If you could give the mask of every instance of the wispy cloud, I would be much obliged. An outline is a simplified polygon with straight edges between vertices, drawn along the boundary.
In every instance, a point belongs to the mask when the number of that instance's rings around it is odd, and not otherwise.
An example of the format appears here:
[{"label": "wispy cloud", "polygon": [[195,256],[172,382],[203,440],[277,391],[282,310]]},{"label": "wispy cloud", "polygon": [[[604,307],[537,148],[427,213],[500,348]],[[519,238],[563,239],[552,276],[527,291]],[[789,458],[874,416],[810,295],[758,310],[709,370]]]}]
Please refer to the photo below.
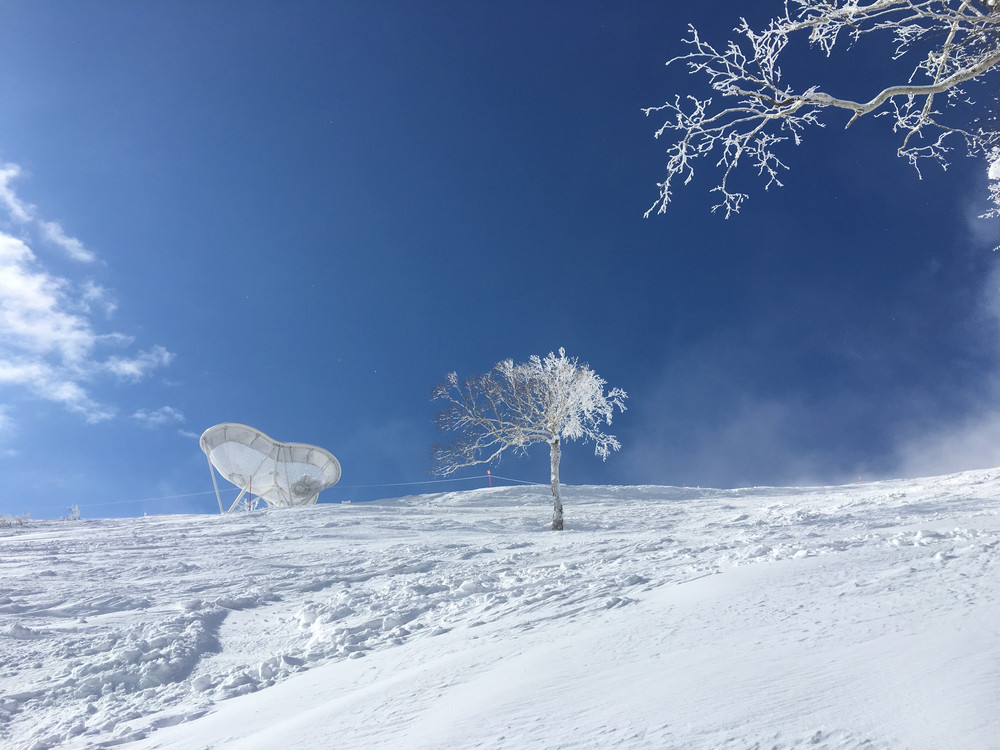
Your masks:
[{"label": "wispy cloud", "polygon": [[9,359],[4,356],[4,352],[0,349],[0,386],[21,387],[38,397],[61,405],[73,412],[80,414],[91,424],[111,419],[116,413],[116,409],[101,404],[90,397],[81,383],[83,377],[72,368],[67,368],[41,360],[33,360],[28,357]]},{"label": "wispy cloud", "polygon": [[[917,430],[897,447],[898,461],[893,473],[902,477],[914,477],[938,475],[973,469],[994,467],[1000,464],[1000,411],[988,408],[981,414],[973,416],[966,415],[956,422],[934,425],[922,430]],[[997,392],[995,388],[992,394],[984,400],[995,403]]]},{"label": "wispy cloud", "polygon": [[[1000,407],[1000,376],[994,376],[976,384],[973,390],[961,394],[965,402],[973,405],[972,409],[949,412],[941,418],[929,421],[915,420],[896,443],[896,463],[893,474],[899,476],[927,476],[1000,465]],[[980,331],[983,346],[1000,360],[1000,347],[995,343],[1000,335],[1000,264],[996,264],[983,280],[971,322]],[[972,219],[969,223],[971,240],[979,245],[998,242],[998,231],[994,220]],[[980,228],[985,224],[989,225],[989,232]]]},{"label": "wispy cloud", "polygon": [[141,409],[132,414],[132,418],[138,421],[148,428],[155,428],[170,424],[185,423],[185,418],[182,412],[169,406],[164,406],[160,408],[152,411]]},{"label": "wispy cloud", "polygon": [[21,174],[21,168],[15,164],[5,164],[0,167],[0,205],[4,206],[12,218],[19,223],[26,223],[32,220],[35,208],[29,204],[22,202],[15,194],[10,186],[10,182]]},{"label": "wispy cloud", "polygon": [[162,346],[156,346],[147,351],[141,351],[133,357],[112,357],[105,364],[106,369],[120,379],[131,382],[138,382],[149,376],[154,370],[167,365],[173,360],[174,355]]},{"label": "wispy cloud", "polygon": [[100,308],[107,317],[111,317],[117,309],[117,303],[112,297],[109,291],[102,286],[90,280],[86,280],[82,287],[82,293],[80,301],[83,306],[84,312],[90,313],[95,307]]},{"label": "wispy cloud", "polygon": [[[896,438],[892,476],[928,476],[996,466],[1000,465],[1000,381],[1000,374],[978,380],[971,387],[955,388],[958,403],[972,405],[966,408],[952,408],[936,418],[915,418]],[[970,252],[986,255],[993,265],[983,276],[980,288],[974,292],[975,302],[966,327],[976,332],[980,348],[979,355],[991,355],[1000,362],[1000,347],[996,343],[1000,338],[1000,258],[991,248],[1000,248],[1000,219],[982,217],[991,207],[985,196],[986,170],[968,186],[962,239],[970,248]]]},{"label": "wispy cloud", "polygon": [[35,226],[44,241],[61,249],[67,256],[76,261],[84,263],[92,263],[97,260],[96,254],[91,251],[77,238],[67,235],[60,223],[53,221],[46,221],[39,218],[37,207],[20,199],[11,186],[11,182],[21,175],[21,168],[15,164],[0,164],[0,206],[4,207],[11,218],[18,224]]},{"label": "wispy cloud", "polygon": [[[77,281],[52,273],[23,239],[0,231],[0,387],[20,389],[38,398],[58,404],[94,423],[111,419],[117,412],[114,406],[99,402],[89,392],[92,382],[102,376],[112,376],[120,381],[135,383],[147,378],[154,371],[169,364],[174,356],[161,345],[132,354],[123,354],[120,350],[133,344],[132,338],[120,332],[99,332],[92,317],[96,310],[108,318],[115,312],[116,305],[109,291],[91,279]],[[80,241],[67,235],[58,223],[37,221],[37,207],[20,200],[11,187],[11,181],[21,173],[16,164],[0,165],[0,205],[13,221],[60,248],[73,260],[90,263],[96,258]],[[1,413],[8,423],[11,417],[8,409]],[[106,353],[109,348],[119,350],[114,354]]]},{"label": "wispy cloud", "polygon": [[96,336],[87,319],[68,311],[72,307],[70,283],[41,269],[36,257],[22,240],[0,233],[0,311],[3,315],[0,325],[7,346],[40,355],[56,353],[66,362],[76,362],[82,359],[94,348]]},{"label": "wispy cloud", "polygon": [[[649,394],[648,402],[658,404],[683,392],[677,401],[689,400],[698,406],[694,411],[665,420],[665,424],[657,425],[650,418],[640,419],[637,429],[628,431],[633,440],[624,443],[621,454],[610,467],[626,483],[657,483],[728,487],[763,485],[814,485],[849,481],[859,467],[850,463],[841,446],[817,444],[811,422],[835,421],[832,406],[806,402],[796,393],[780,400],[740,391],[738,384],[728,384],[718,378],[714,383],[716,394],[728,407],[717,413],[696,388],[673,384],[669,393]],[[657,413],[657,406],[653,406],[648,414]],[[666,409],[658,414],[671,413]]]},{"label": "wispy cloud", "polygon": [[96,260],[96,255],[85,247],[81,241],[73,237],[66,235],[60,224],[56,222],[38,222],[45,239],[64,250],[72,259],[82,262],[90,263]]}]

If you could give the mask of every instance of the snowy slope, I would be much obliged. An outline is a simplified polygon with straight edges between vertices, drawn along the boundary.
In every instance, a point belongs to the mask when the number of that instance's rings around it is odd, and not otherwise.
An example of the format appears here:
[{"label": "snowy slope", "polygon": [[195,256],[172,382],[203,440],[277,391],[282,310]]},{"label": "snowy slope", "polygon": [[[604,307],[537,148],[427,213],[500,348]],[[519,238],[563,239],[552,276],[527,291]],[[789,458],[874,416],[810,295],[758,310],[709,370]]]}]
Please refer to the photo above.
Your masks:
[{"label": "snowy slope", "polygon": [[760,488],[732,491],[658,487],[566,487],[567,532],[550,532],[547,488],[505,488],[240,515],[41,522],[0,532],[0,746],[7,748],[302,748],[860,748],[1000,748],[1000,472],[974,472],[954,476],[828,488]]}]

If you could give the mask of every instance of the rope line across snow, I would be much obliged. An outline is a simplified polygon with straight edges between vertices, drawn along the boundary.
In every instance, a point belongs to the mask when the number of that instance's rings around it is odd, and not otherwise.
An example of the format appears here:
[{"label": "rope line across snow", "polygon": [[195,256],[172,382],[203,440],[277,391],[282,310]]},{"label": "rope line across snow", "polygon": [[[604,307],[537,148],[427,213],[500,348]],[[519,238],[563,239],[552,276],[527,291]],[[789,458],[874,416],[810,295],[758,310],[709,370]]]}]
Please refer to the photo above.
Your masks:
[{"label": "rope line across snow", "polygon": [[[495,474],[484,474],[467,477],[433,480],[376,484],[340,485],[342,489],[371,489],[389,487],[415,486],[486,479],[500,480],[525,485],[538,485],[542,487],[542,483],[500,476]],[[78,507],[85,508],[124,505],[194,497],[215,494],[215,490],[128,500],[93,503],[77,503]],[[238,492],[238,488],[219,490],[222,494]]]}]

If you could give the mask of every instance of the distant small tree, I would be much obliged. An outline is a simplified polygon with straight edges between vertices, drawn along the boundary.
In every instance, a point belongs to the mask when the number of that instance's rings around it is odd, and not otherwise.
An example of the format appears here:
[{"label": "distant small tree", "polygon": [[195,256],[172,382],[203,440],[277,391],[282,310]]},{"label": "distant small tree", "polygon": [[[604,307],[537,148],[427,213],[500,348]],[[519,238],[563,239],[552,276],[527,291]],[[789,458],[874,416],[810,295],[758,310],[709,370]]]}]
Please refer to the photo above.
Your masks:
[{"label": "distant small tree", "polygon": [[[987,216],[1000,215],[1000,133],[992,116],[983,123],[971,100],[972,83],[991,83],[985,94],[996,100],[994,74],[1000,65],[1000,0],[788,0],[774,4],[784,10],[758,31],[741,18],[735,28],[738,37],[717,48],[690,26],[689,53],[671,59],[667,65],[679,63],[704,80],[715,96],[676,95],[664,104],[643,110],[648,115],[667,116],[655,136],[670,139],[665,179],[659,184],[660,196],[646,214],[666,212],[675,183],[687,184],[692,179],[699,157],[707,157],[722,173],[713,191],[721,197],[712,210],[722,209],[728,217],[739,210],[747,195],[733,187],[729,178],[743,164],[762,176],[767,186],[780,185],[779,175],[786,167],[778,155],[779,146],[789,141],[799,144],[807,127],[823,127],[823,119],[836,110],[845,111],[847,128],[864,115],[886,116],[901,140],[896,152],[917,168],[926,160],[947,166],[953,146],[961,145],[969,156],[984,158],[989,166],[991,209]],[[849,82],[856,93],[835,92],[815,77],[798,86],[784,80],[781,63],[802,77],[802,65],[787,60],[787,47],[794,37],[804,37],[828,57],[837,46],[851,46],[869,36],[879,36],[889,80],[880,81],[880,70]],[[908,60],[905,71],[890,63]]]},{"label": "distant small tree", "polygon": [[464,467],[497,461],[506,450],[525,452],[530,445],[544,441],[550,445],[550,476],[554,507],[552,530],[563,530],[563,512],[559,484],[559,467],[562,440],[592,440],[595,445],[595,454],[606,460],[611,451],[620,449],[620,441],[602,431],[602,424],[610,425],[615,408],[624,412],[627,393],[618,387],[604,393],[605,382],[585,364],[567,356],[561,347],[558,354],[550,353],[544,359],[534,354],[526,363],[516,364],[510,359],[499,362],[490,373],[470,377],[461,383],[454,371],[433,390],[433,400],[445,400],[449,407],[437,415],[437,424],[444,431],[458,431],[463,435],[452,443],[436,445],[433,452],[436,473],[446,476]]},{"label": "distant small tree", "polygon": [[81,519],[81,514],[78,505],[71,505],[68,509],[68,513],[64,520],[70,520],[75,521]]},{"label": "distant small tree", "polygon": [[23,526],[27,524],[30,517],[29,512],[18,516],[13,516],[6,514],[0,516],[0,528],[19,526]]}]

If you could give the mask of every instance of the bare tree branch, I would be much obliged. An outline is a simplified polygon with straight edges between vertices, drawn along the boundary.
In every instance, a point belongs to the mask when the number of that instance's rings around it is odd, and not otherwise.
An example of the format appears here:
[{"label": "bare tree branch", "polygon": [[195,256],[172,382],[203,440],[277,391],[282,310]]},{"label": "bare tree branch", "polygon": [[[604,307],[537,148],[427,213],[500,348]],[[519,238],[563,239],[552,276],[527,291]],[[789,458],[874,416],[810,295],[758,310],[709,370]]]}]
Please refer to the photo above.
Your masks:
[{"label": "bare tree branch", "polygon": [[[693,178],[697,159],[714,153],[721,177],[714,189],[722,198],[711,210],[724,210],[727,217],[738,212],[748,196],[730,186],[734,171],[746,163],[765,179],[765,188],[782,184],[778,176],[787,167],[776,153],[778,145],[790,140],[798,146],[807,127],[823,127],[822,117],[829,108],[852,112],[845,128],[867,114],[888,115],[903,139],[896,152],[917,168],[927,158],[946,167],[954,141],[964,145],[967,153],[993,163],[1000,153],[1000,133],[968,122],[972,103],[966,85],[996,70],[1000,62],[1000,14],[994,9],[995,0],[877,0],[863,5],[854,0],[784,0],[784,13],[772,19],[764,31],[754,31],[742,18],[735,30],[739,38],[720,50],[703,40],[693,26],[686,41],[693,51],[670,60],[666,65],[683,64],[694,75],[704,76],[719,99],[675,96],[671,102],[642,110],[647,114],[668,114],[668,118],[656,132],[657,139],[672,133],[673,141],[667,150],[667,176],[659,185],[660,196],[644,215],[666,212],[676,180],[687,185]],[[779,63],[792,36],[807,33],[810,44],[829,56],[843,36],[851,46],[869,34],[886,34],[887,60],[913,59],[908,78],[876,92],[868,99],[831,95],[818,83],[797,91],[783,81]],[[1000,210],[1000,189],[991,188],[991,197]],[[948,111],[959,122],[944,122],[944,111]]]}]

